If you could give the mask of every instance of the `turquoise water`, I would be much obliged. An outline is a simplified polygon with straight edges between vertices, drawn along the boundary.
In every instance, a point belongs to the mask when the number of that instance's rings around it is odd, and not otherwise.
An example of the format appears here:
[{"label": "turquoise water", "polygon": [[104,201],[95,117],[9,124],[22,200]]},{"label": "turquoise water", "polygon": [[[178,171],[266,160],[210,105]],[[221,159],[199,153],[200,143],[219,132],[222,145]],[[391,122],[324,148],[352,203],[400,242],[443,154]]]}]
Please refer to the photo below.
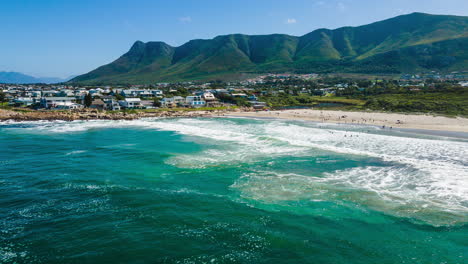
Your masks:
[{"label": "turquoise water", "polygon": [[464,140],[411,134],[368,127],[308,123],[296,121],[262,120],[236,118],[202,119],[150,119],[130,121],[16,122],[0,123],[0,263],[451,263],[468,263],[468,142]]}]

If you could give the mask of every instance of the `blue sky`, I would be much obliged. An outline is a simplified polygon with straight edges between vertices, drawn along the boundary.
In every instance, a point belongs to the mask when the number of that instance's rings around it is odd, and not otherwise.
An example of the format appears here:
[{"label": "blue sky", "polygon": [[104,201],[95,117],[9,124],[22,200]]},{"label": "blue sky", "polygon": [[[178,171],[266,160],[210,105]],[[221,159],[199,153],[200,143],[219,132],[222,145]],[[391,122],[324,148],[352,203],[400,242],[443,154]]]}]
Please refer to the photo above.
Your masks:
[{"label": "blue sky", "polygon": [[0,0],[0,35],[0,71],[17,71],[36,76],[61,77],[85,73],[101,65],[111,62],[127,51],[135,40],[149,41],[160,40],[176,47],[193,38],[211,38],[218,35],[234,33],[257,34],[283,33],[300,36],[318,28],[332,28],[361,25],[396,16],[413,12],[422,12],[436,14],[468,15],[468,0],[462,0],[231,0],[67,0]]}]

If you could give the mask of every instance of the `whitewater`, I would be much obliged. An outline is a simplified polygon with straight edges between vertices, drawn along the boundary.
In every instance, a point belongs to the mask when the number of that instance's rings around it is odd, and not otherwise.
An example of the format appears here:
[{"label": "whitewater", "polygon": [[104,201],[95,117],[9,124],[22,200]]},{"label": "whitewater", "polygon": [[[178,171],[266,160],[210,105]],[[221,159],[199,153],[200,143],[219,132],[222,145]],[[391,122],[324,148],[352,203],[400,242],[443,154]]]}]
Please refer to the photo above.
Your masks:
[{"label": "whitewater", "polygon": [[[410,229],[410,240],[420,236],[435,237],[419,228],[424,226],[438,232],[458,232],[465,235],[468,216],[468,141],[464,139],[419,134],[370,126],[364,126],[295,121],[242,118],[217,118],[167,119],[149,118],[140,120],[104,121],[72,121],[8,122],[0,123],[0,146],[10,154],[3,153],[0,159],[0,170],[4,170],[0,184],[2,193],[17,192],[16,188],[26,188],[56,197],[73,190],[84,195],[91,195],[93,203],[104,212],[119,201],[136,196],[135,205],[126,205],[132,213],[124,217],[130,221],[136,216],[133,210],[144,204],[150,208],[168,197],[188,195],[193,203],[192,211],[206,216],[180,212],[190,218],[202,217],[206,223],[220,224],[217,213],[205,215],[219,206],[215,200],[222,200],[236,211],[246,213],[257,210],[259,219],[271,219],[284,214],[296,216],[303,221],[294,228],[299,228],[308,219],[321,219],[329,224],[344,221],[361,221],[370,225],[388,225],[389,230],[404,227]],[[13,207],[23,213],[18,218],[5,205],[1,211],[7,219],[21,223],[21,228],[33,228],[17,219],[34,217],[33,211],[40,216],[51,214],[50,208],[42,203],[31,208],[35,201],[32,197],[26,206]],[[216,250],[205,256],[200,253],[183,257],[174,255],[169,262],[227,261],[226,254],[222,259]],[[450,259],[460,264],[464,245],[454,246],[452,256],[440,256],[440,260]],[[444,252],[450,244],[457,244],[458,239],[440,237],[439,252]],[[2,250],[6,262],[21,259],[20,251]],[[274,246],[268,237],[257,234],[259,250]],[[253,253],[252,248],[243,257],[258,261],[269,255],[264,251]],[[23,166],[26,161],[37,165],[37,169],[49,169],[48,173],[37,173]],[[181,210],[176,198],[163,206],[174,212]],[[211,237],[214,244],[230,238]],[[423,263],[426,250],[422,250],[417,257]],[[23,157],[13,149],[31,152]],[[238,262],[242,257],[231,252],[231,257]],[[68,197],[69,206],[74,207],[75,198]],[[164,218],[164,213],[155,212],[155,219]],[[6,237],[10,244],[19,243],[12,237]],[[4,223],[3,228],[11,232],[14,228]],[[349,227],[336,227],[346,234]],[[304,261],[308,258],[299,257],[303,252],[293,258]],[[50,155],[51,160],[43,160],[41,155]],[[143,202],[139,200],[142,193],[146,195]],[[394,248],[395,253],[407,251]],[[3,203],[15,202],[3,198]],[[36,183],[27,182],[27,176]]]}]

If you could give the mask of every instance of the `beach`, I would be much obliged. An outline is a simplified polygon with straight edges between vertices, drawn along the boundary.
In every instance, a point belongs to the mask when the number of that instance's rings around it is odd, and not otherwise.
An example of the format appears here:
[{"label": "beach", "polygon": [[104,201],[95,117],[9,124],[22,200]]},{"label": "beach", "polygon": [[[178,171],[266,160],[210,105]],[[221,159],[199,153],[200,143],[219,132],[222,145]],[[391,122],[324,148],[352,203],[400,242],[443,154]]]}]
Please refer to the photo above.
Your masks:
[{"label": "beach", "polygon": [[435,116],[424,114],[409,114],[393,113],[371,112],[360,112],[329,110],[295,109],[288,110],[266,111],[257,111],[247,108],[241,109],[227,109],[215,111],[184,111],[170,110],[149,112],[137,111],[133,113],[117,112],[109,112],[93,110],[65,111],[28,111],[20,112],[0,109],[0,121],[5,120],[27,121],[44,120],[62,120],[66,121],[81,120],[132,120],[141,118],[154,117],[170,118],[181,117],[193,118],[198,117],[211,117],[228,116],[258,118],[278,118],[290,120],[299,120],[321,122],[326,123],[349,124],[370,125],[384,127],[388,129],[414,129],[468,133],[468,118],[456,117]]},{"label": "beach", "polygon": [[418,114],[385,113],[379,112],[355,112],[347,111],[325,110],[299,109],[293,110],[265,111],[231,113],[234,116],[260,118],[278,118],[292,120],[302,120],[329,123],[355,124],[381,126],[390,129],[396,128],[409,129],[418,129],[457,132],[468,132],[468,118],[456,117],[449,117]]}]

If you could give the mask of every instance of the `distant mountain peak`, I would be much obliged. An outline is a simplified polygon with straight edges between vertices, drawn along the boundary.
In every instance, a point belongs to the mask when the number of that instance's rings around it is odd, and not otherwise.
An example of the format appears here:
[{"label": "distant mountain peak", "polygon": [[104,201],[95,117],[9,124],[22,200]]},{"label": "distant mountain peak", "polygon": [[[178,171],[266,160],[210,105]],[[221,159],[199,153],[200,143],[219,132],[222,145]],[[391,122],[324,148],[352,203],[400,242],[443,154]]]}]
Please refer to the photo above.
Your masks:
[{"label": "distant mountain peak", "polygon": [[151,83],[165,81],[221,79],[245,73],[288,72],[340,72],[385,73],[413,72],[431,70],[448,71],[468,68],[468,17],[428,14],[416,12],[357,27],[344,27],[332,30],[328,29],[319,29],[299,37],[282,34],[260,35],[249,35],[239,34],[223,35],[207,40],[191,40],[178,47],[173,47],[163,42],[157,41],[146,42],[136,41],[129,51],[112,63],[100,67],[86,74],[74,78],[72,82],[93,83]]},{"label": "distant mountain peak", "polygon": [[2,71],[4,72],[0,72],[0,83],[15,84],[23,84],[44,83],[55,83],[66,82],[76,76],[74,76],[65,79],[52,77],[35,77],[27,75],[22,73],[8,71],[10,72]]}]

